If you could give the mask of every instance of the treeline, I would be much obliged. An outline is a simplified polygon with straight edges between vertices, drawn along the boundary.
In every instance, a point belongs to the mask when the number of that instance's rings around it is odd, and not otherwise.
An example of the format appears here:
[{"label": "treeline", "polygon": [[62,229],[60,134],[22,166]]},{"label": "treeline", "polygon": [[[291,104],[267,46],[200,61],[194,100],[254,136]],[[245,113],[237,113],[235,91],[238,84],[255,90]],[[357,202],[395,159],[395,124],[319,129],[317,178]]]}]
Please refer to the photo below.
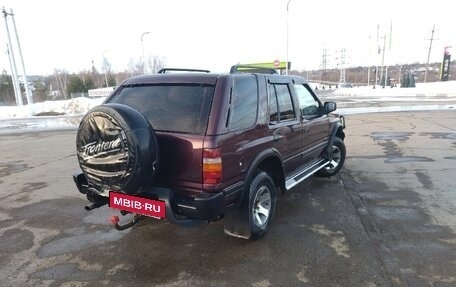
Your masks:
[{"label": "treeline", "polygon": [[[405,75],[413,75],[414,79],[418,84],[423,82],[426,69],[426,64],[416,63],[412,64],[408,64],[389,66],[386,74],[386,68],[384,66],[383,75],[387,75],[387,80],[391,79],[395,84],[399,83]],[[380,78],[381,71],[381,67],[370,66],[370,74],[368,71],[368,67],[358,66],[358,67],[345,68],[345,74],[346,82],[352,83],[356,85],[366,85],[369,77],[369,81],[371,85],[375,85],[375,74],[377,68],[377,85],[382,82]],[[292,71],[293,74],[301,75],[311,81],[338,83],[340,79],[340,69],[328,69],[326,70],[296,71]],[[427,82],[431,82],[440,81],[440,75],[441,63],[433,63],[429,65]],[[453,60],[450,64],[450,80],[456,80],[456,61]]]},{"label": "treeline", "polygon": [[[33,95],[34,102],[42,102],[48,100],[68,99],[77,94],[86,93],[90,89],[106,87],[106,78],[108,86],[114,86],[119,82],[129,77],[129,74],[124,73],[120,73],[105,75],[95,72],[84,71],[77,74],[71,74],[64,70],[55,70],[53,75],[45,76],[28,76],[28,83]],[[12,78],[4,69],[0,77],[0,105],[13,105],[16,103]],[[24,104],[26,104],[25,87],[22,80],[20,84]]]},{"label": "treeline", "polygon": [[[82,71],[78,73],[71,73],[62,69],[56,69],[52,75],[44,76],[28,76],[28,83],[33,95],[34,102],[41,102],[49,100],[57,100],[68,99],[81,96],[85,94],[91,89],[116,86],[125,80],[130,77],[153,72],[158,70],[164,66],[164,61],[159,58],[155,57],[147,60],[145,64],[140,60],[137,61],[131,60],[126,70],[122,72],[112,72],[110,63],[105,60],[101,73],[92,65],[91,69]],[[3,70],[0,76],[0,105],[15,105],[16,103],[13,84],[11,75],[7,74],[7,70]],[[20,79],[21,90],[24,104],[27,103],[24,84]]]}]

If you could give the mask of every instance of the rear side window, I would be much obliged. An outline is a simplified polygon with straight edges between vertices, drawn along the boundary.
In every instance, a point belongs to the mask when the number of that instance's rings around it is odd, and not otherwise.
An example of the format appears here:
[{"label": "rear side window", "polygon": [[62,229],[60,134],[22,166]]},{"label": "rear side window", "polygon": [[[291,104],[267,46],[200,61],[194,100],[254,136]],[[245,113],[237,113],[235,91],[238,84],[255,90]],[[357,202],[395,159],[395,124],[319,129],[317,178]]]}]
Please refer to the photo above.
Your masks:
[{"label": "rear side window", "polygon": [[255,124],[257,116],[258,96],[258,90],[256,78],[252,75],[238,75],[233,78],[233,85],[231,91],[230,99],[231,103],[230,107],[229,130],[235,131],[250,128]]},{"label": "rear side window", "polygon": [[296,118],[293,105],[289,88],[287,84],[269,84],[269,108],[270,122],[276,122],[290,120]]},{"label": "rear side window", "polygon": [[155,130],[186,133],[203,135],[206,131],[210,107],[214,91],[214,87],[209,85],[147,85],[129,86],[125,87],[108,102],[123,104],[133,107],[142,113],[149,121]]}]

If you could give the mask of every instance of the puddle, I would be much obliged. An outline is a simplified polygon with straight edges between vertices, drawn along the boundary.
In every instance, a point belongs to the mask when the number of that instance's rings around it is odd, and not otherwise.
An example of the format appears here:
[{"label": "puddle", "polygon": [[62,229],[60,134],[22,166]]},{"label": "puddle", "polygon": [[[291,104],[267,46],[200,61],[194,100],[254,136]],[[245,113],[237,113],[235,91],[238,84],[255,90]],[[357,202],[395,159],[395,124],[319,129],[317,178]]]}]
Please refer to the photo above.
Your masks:
[{"label": "puddle", "polygon": [[402,157],[402,153],[399,149],[396,143],[395,143],[390,140],[386,141],[388,142],[382,142],[377,144],[383,147],[384,153],[387,158]]},{"label": "puddle", "polygon": [[39,202],[30,204],[17,209],[14,209],[8,213],[16,219],[25,220],[26,224],[36,227],[47,229],[52,228],[60,230],[64,230],[69,226],[78,224],[87,213],[83,208],[86,203],[84,200],[75,198],[66,199],[66,198],[58,199],[46,200]]},{"label": "puddle", "polygon": [[371,139],[372,137],[375,141],[380,140],[408,140],[409,138],[413,133],[411,132],[375,132],[371,133]]},{"label": "puddle", "polygon": [[85,271],[78,268],[76,264],[70,263],[72,264],[60,264],[44,270],[36,272],[31,275],[31,278],[36,278],[48,280],[63,280],[67,281],[71,280],[76,281],[91,281],[96,279],[100,277],[100,273],[93,271]]},{"label": "puddle", "polygon": [[3,177],[5,177],[11,175],[11,174],[21,172],[31,168],[26,164],[22,162],[24,161],[12,161],[14,162],[4,163],[0,163],[0,178]]},{"label": "puddle", "polygon": [[74,235],[64,235],[64,237],[54,239],[47,243],[42,246],[37,253],[38,257],[42,258],[66,254],[83,250],[87,248],[94,247],[101,245],[105,246],[107,243],[114,242],[122,238],[128,232],[120,232],[112,228],[109,228],[109,231],[99,230],[98,231],[99,227],[94,227],[91,231],[83,233],[82,230],[76,229],[71,229],[71,231],[76,231]]},{"label": "puddle", "polygon": [[415,174],[418,180],[423,186],[426,189],[432,189],[434,186],[431,177],[427,174],[420,172],[416,172]]},{"label": "puddle", "polygon": [[456,139],[456,133],[448,133],[430,132],[421,132],[420,135],[423,136],[429,136],[433,139]]},{"label": "puddle", "polygon": [[404,207],[397,207],[383,206],[381,207],[377,206],[373,206],[369,208],[375,215],[377,217],[384,220],[400,220],[405,221],[403,220],[416,221],[422,221],[422,216],[416,209]]},{"label": "puddle", "polygon": [[17,229],[11,229],[4,232],[0,237],[0,249],[2,254],[15,253],[30,249],[33,245],[34,236],[32,232],[27,230]]},{"label": "puddle", "polygon": [[409,156],[406,156],[402,157],[395,157],[385,160],[385,163],[396,163],[413,162],[431,162],[435,161],[431,159],[426,157],[417,157]]},{"label": "puddle", "polygon": [[324,236],[326,237],[325,242],[327,238],[328,239],[332,242],[329,242],[329,246],[335,251],[337,255],[342,256],[346,258],[350,258],[350,255],[348,253],[350,250],[343,232],[341,231],[335,231],[335,232],[328,229],[325,226],[321,225],[313,225],[309,229],[314,232]]}]

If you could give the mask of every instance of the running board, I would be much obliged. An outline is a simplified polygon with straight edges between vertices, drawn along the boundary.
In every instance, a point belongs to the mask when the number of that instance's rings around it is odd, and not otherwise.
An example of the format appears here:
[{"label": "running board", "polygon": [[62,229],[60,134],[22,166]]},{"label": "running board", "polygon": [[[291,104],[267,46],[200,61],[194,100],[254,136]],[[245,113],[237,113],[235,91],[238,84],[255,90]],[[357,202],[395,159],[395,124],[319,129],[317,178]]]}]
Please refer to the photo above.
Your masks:
[{"label": "running board", "polygon": [[287,191],[294,187],[324,167],[330,163],[331,162],[324,159],[322,159],[320,160],[309,167],[292,176],[291,178],[286,180],[285,185],[285,187]]}]

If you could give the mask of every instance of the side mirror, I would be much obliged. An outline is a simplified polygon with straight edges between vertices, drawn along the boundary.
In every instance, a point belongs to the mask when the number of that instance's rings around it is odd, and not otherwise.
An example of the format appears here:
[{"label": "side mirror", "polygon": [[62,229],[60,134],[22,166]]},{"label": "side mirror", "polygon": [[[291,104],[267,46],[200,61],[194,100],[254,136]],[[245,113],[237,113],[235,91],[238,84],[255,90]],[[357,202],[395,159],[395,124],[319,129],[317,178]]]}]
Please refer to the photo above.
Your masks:
[{"label": "side mirror", "polygon": [[337,106],[335,102],[325,102],[324,105],[324,113],[327,114],[328,114],[336,110],[337,108]]}]

